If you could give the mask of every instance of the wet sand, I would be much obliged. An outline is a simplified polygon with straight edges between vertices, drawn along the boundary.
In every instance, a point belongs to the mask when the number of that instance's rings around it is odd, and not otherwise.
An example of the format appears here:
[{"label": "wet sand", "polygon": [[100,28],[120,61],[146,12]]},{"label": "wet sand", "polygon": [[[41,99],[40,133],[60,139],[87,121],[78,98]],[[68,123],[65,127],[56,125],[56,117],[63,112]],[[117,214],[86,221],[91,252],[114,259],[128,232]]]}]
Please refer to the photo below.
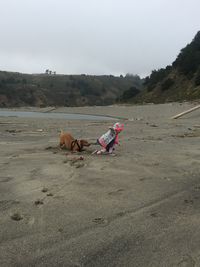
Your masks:
[{"label": "wet sand", "polygon": [[[112,125],[112,121],[67,121],[62,119],[6,118],[0,118],[0,231],[0,266],[127,266],[200,266],[200,132],[200,110],[196,111],[176,120],[169,119],[171,116],[195,106],[189,103],[172,103],[161,105],[64,108],[51,109],[55,112],[63,112],[114,116],[125,118],[120,120],[125,123],[125,129],[119,137],[121,145],[117,147],[115,157],[106,155],[98,156],[90,154],[97,147],[93,145],[81,153],[73,154],[58,148],[58,138],[60,129],[71,132],[76,138],[84,138],[93,142]],[[36,110],[36,108],[22,109],[18,110]],[[38,110],[44,112],[48,108]]]}]

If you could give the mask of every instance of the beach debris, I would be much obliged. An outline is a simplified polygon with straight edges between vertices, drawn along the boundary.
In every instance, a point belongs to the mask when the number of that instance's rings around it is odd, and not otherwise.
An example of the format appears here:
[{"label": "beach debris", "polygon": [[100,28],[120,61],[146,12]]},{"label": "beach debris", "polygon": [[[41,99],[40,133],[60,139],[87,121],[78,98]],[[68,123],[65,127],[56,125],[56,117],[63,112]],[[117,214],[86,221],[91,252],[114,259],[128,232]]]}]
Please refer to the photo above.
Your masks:
[{"label": "beach debris", "polygon": [[13,214],[12,213],[11,218],[12,220],[19,221],[23,219],[22,215],[19,213],[17,212]]},{"label": "beach debris", "polygon": [[181,117],[186,114],[190,113],[200,108],[200,105],[198,105],[190,109],[180,113],[170,118],[172,119],[176,119]]}]

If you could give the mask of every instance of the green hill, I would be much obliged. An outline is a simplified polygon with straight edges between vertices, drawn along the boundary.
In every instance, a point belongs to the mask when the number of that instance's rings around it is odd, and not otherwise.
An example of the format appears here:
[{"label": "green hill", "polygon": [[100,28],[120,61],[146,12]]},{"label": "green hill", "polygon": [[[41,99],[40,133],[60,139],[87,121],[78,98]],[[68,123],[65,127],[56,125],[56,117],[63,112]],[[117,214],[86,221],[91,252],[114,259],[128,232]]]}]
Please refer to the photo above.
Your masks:
[{"label": "green hill", "polygon": [[107,76],[75,75],[52,75],[44,74],[32,75],[19,73],[0,71],[0,107],[32,106],[73,106],[96,105],[106,105],[116,103],[122,93],[134,86],[140,89],[142,82],[139,76],[129,75],[117,77],[111,75]]},{"label": "green hill", "polygon": [[[175,61],[173,62],[171,66],[157,70],[153,70],[150,76],[145,78],[144,85],[144,90],[130,98],[129,97],[129,102],[140,103],[148,102],[157,103],[162,103],[166,102],[175,101],[191,100],[200,99],[200,30],[194,38],[191,43],[181,50]],[[123,93],[126,94],[126,92]]]}]

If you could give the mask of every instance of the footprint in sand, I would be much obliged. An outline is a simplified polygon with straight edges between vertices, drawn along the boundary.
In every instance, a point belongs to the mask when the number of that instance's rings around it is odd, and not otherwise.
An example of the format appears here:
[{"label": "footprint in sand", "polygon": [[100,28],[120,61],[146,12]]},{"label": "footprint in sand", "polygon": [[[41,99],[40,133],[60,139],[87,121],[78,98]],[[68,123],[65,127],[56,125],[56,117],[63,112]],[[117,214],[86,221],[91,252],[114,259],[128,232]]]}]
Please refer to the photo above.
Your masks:
[{"label": "footprint in sand", "polygon": [[53,193],[47,193],[46,197],[47,196],[53,196]]},{"label": "footprint in sand", "polygon": [[17,212],[11,215],[11,219],[15,221],[19,221],[23,219],[23,216],[19,213]]},{"label": "footprint in sand", "polygon": [[120,194],[125,190],[123,189],[120,188],[120,189],[113,191],[108,193],[108,195],[112,195],[115,196]]},{"label": "footprint in sand", "polygon": [[154,212],[149,215],[152,217],[158,217],[158,214],[155,212]]},{"label": "footprint in sand", "polygon": [[185,257],[184,255],[182,259],[177,265],[177,267],[192,267],[196,266],[196,264],[193,258],[189,255],[185,255]]},{"label": "footprint in sand", "polygon": [[99,224],[106,224],[107,222],[107,220],[105,218],[101,217],[96,217],[98,218],[94,218],[93,221],[94,223]]},{"label": "footprint in sand", "polygon": [[77,168],[81,168],[84,167],[85,164],[83,163],[77,163],[79,164],[75,164],[73,165]]},{"label": "footprint in sand", "polygon": [[45,203],[41,200],[37,200],[33,203],[37,206],[40,205],[43,205]]},{"label": "footprint in sand", "polygon": [[32,217],[28,220],[28,224],[31,226],[35,223],[35,219],[36,218]]},{"label": "footprint in sand", "polygon": [[125,215],[126,213],[127,212],[124,211],[116,213],[117,218],[118,217],[121,217]]},{"label": "footprint in sand", "polygon": [[195,189],[197,191],[199,191],[200,190],[200,186],[195,186],[194,190]]},{"label": "footprint in sand", "polygon": [[46,193],[48,190],[48,188],[44,187],[41,191],[44,193]]},{"label": "footprint in sand", "polygon": [[6,183],[12,180],[13,179],[15,178],[12,177],[0,177],[0,183]]},{"label": "footprint in sand", "polygon": [[185,198],[184,203],[189,204],[193,204],[193,200],[190,200],[186,199]]},{"label": "footprint in sand", "polygon": [[11,207],[16,205],[20,203],[19,201],[15,200],[1,200],[0,203],[0,211],[3,210],[3,211],[8,209],[11,208]]}]

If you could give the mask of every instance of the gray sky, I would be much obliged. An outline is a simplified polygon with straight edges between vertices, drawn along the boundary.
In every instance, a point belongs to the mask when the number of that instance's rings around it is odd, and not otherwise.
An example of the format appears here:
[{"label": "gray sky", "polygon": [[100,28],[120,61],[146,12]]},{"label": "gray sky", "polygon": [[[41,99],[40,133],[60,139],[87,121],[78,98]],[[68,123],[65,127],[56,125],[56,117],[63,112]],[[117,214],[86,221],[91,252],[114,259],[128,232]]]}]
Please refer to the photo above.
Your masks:
[{"label": "gray sky", "polygon": [[152,70],[164,67],[173,62],[182,48],[191,41],[200,28],[200,0],[0,0],[0,70],[15,71],[27,73],[40,73],[48,69],[65,74],[111,74],[116,75],[130,73],[139,75],[143,77],[150,74]]}]

